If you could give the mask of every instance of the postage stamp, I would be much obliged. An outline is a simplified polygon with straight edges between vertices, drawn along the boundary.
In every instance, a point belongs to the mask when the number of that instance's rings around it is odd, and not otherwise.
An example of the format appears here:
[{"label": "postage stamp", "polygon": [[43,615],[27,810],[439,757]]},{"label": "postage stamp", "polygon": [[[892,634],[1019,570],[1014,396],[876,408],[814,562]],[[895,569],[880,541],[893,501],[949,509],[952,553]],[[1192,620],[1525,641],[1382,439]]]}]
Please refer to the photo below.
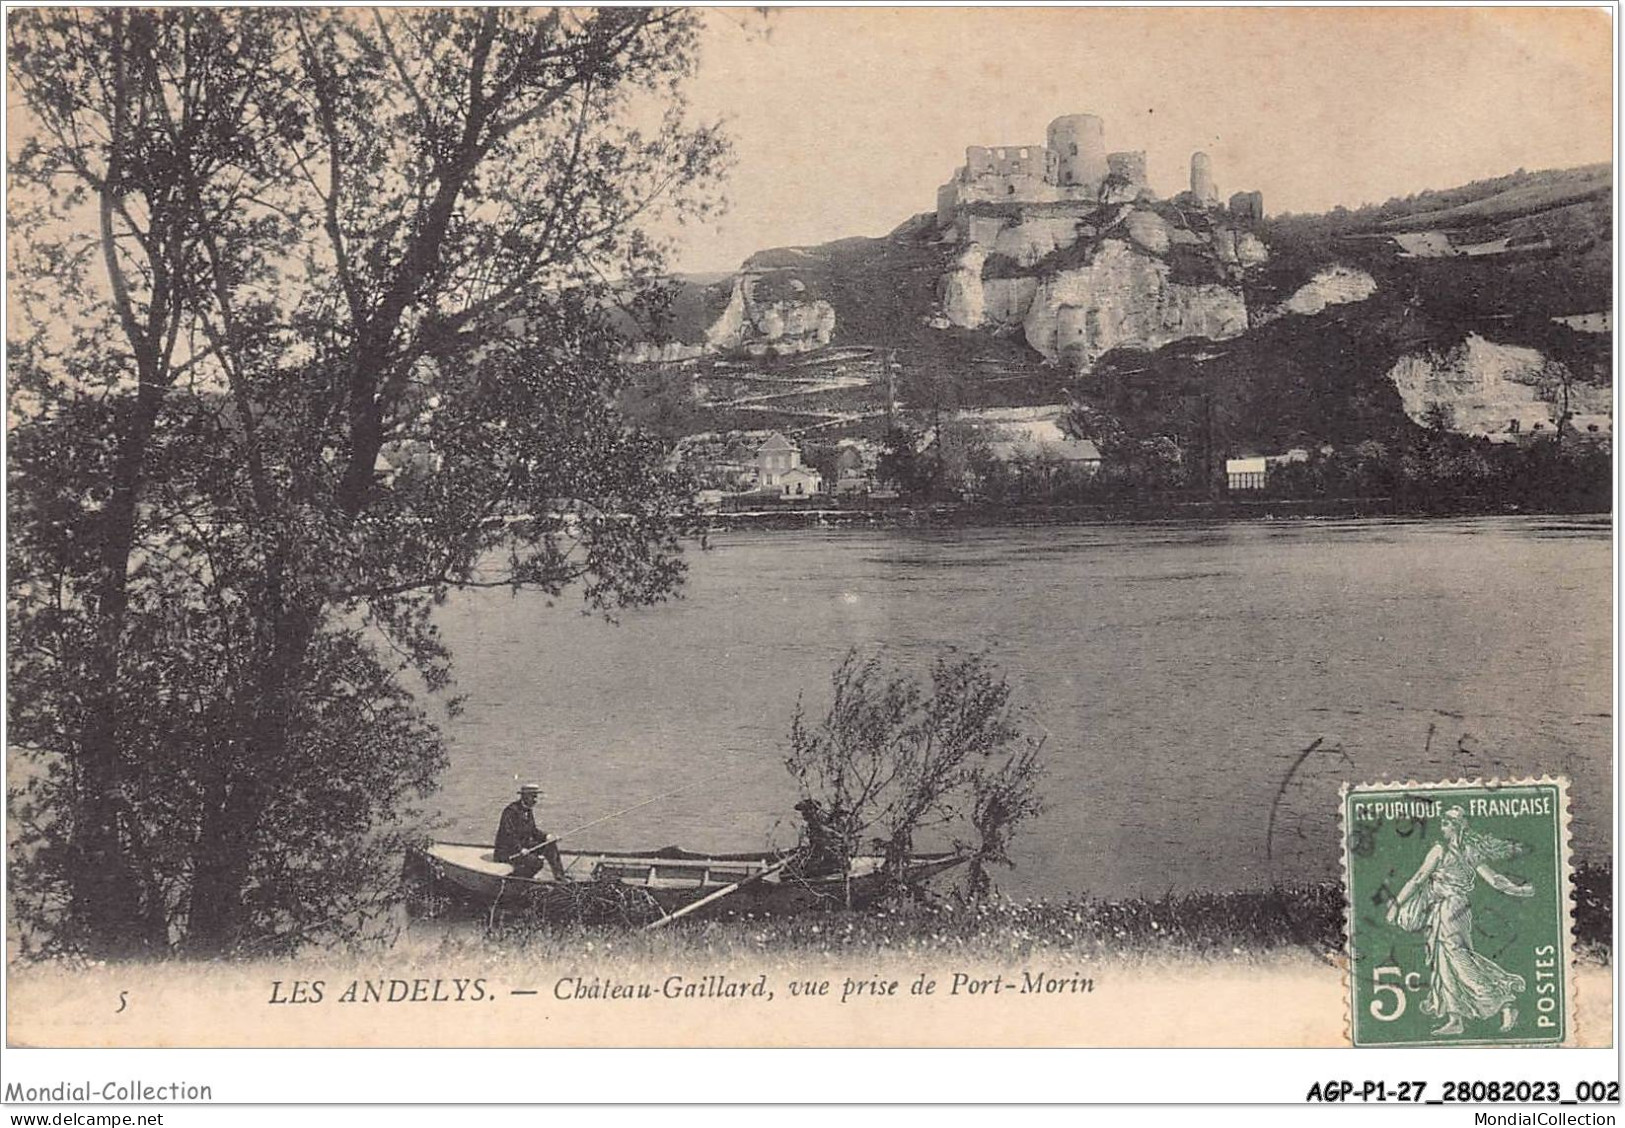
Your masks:
[{"label": "postage stamp", "polygon": [[1342,808],[1345,890],[1348,900],[1349,1035],[1355,1046],[1482,1045],[1563,1045],[1572,1039],[1571,944],[1567,779],[1546,777],[1513,781],[1362,784],[1343,788]]}]

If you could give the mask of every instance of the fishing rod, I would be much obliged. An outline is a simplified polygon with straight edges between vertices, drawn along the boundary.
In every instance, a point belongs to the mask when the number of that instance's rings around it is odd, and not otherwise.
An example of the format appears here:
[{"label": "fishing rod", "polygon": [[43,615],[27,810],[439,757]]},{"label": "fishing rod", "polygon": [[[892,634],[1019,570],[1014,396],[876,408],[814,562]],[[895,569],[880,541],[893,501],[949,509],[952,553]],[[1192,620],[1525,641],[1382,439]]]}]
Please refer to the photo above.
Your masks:
[{"label": "fishing rod", "polygon": [[656,796],[587,822],[562,833],[548,836],[541,842],[515,854],[515,858],[522,857],[572,836],[592,827],[684,792],[719,778],[725,772],[719,772],[703,777],[679,788]]}]

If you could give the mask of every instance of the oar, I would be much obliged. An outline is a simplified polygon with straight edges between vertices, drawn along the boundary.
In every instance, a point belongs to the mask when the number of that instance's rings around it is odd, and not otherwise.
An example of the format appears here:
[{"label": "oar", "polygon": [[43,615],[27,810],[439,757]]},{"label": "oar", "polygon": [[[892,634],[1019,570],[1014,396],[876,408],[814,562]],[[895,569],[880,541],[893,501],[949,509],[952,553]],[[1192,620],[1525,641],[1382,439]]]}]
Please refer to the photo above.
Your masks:
[{"label": "oar", "polygon": [[718,890],[684,907],[645,926],[645,930],[653,930],[664,926],[684,916],[737,891],[745,885],[761,880],[784,868],[797,858],[803,851],[798,850],[777,863]]},{"label": "oar", "polygon": [[701,784],[711,782],[726,773],[719,772],[708,777],[704,777],[682,787],[654,797],[598,818],[564,832],[546,837],[543,841],[517,853],[513,857],[521,857],[572,836],[592,827],[694,788]]}]

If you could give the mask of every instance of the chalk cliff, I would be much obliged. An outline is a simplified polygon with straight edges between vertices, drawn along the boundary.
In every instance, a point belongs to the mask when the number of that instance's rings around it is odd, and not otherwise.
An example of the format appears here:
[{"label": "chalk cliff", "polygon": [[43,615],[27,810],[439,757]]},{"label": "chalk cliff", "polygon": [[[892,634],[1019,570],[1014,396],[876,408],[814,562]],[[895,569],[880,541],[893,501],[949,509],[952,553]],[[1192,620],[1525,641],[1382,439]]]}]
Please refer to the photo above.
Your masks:
[{"label": "chalk cliff", "polygon": [[1224,340],[1247,330],[1246,308],[1239,289],[1215,283],[1180,283],[1172,280],[1170,265],[1134,250],[1125,242],[1109,238],[1096,247],[1085,264],[1041,277],[1022,324],[1027,342],[1047,359],[1063,363],[1075,371],[1087,371],[1096,359],[1117,346],[1152,349],[1189,336]]},{"label": "chalk cliff", "polygon": [[720,317],[708,327],[705,333],[706,342],[713,350],[726,351],[738,350],[754,356],[791,355],[812,350],[828,344],[837,324],[833,306],[827,301],[810,297],[803,283],[793,279],[770,295],[761,294],[763,277],[759,272],[743,270],[736,277],[730,298]]},{"label": "chalk cliff", "polygon": [[1333,264],[1318,271],[1283,302],[1278,305],[1259,311],[1255,316],[1254,324],[1262,324],[1288,314],[1307,316],[1319,314],[1331,306],[1363,301],[1371,297],[1377,291],[1377,283],[1368,272],[1340,264]]},{"label": "chalk cliff", "polygon": [[941,283],[943,316],[949,324],[963,328],[974,329],[981,328],[987,320],[985,288],[982,275],[987,255],[981,243],[971,242],[954,258]]},{"label": "chalk cliff", "polygon": [[942,324],[964,329],[1020,332],[1035,352],[1075,373],[1086,373],[1100,356],[1118,346],[1150,350],[1189,337],[1224,339],[1246,331],[1249,321],[1241,284],[1247,270],[1268,260],[1268,249],[1253,231],[1228,225],[1211,212],[1192,219],[1182,210],[1148,200],[1130,203],[1074,204],[961,209],[947,233],[957,248],[940,282]]},{"label": "chalk cliff", "polygon": [[[1491,342],[1473,332],[1454,348],[1419,351],[1402,356],[1386,374],[1400,395],[1411,421],[1426,424],[1436,406],[1446,408],[1452,429],[1465,434],[1480,435],[1553,429],[1562,410],[1564,370],[1538,349]],[[1568,411],[1578,416],[1608,416],[1612,410],[1612,387],[1574,380],[1571,373],[1567,388]]]}]

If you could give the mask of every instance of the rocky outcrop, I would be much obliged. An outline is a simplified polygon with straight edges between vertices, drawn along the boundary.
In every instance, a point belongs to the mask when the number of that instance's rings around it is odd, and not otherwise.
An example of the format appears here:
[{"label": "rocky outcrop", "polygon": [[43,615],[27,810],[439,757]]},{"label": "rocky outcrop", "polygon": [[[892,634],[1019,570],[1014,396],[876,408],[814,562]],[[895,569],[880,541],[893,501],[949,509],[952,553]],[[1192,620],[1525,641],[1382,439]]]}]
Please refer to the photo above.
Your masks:
[{"label": "rocky outcrop", "polygon": [[[706,331],[706,343],[712,350],[745,352],[753,356],[786,355],[809,351],[828,344],[836,325],[835,310],[828,301],[799,297],[762,301],[755,296],[760,275],[746,271],[737,276],[729,301],[722,314]],[[804,295],[805,287],[792,282],[791,290]]]},{"label": "rocky outcrop", "polygon": [[1377,291],[1377,283],[1367,272],[1337,264],[1319,271],[1283,304],[1285,312],[1303,315],[1317,314],[1329,306],[1365,300]]},{"label": "rocky outcrop", "polygon": [[1170,228],[1167,222],[1154,212],[1137,210],[1129,215],[1127,225],[1128,234],[1133,241],[1152,253],[1159,255],[1166,254],[1170,246]]},{"label": "rocky outcrop", "polygon": [[[1403,356],[1386,374],[1402,398],[1408,417],[1424,425],[1436,419],[1438,406],[1445,408],[1453,430],[1472,436],[1553,429],[1563,401],[1562,370],[1537,349],[1493,343],[1471,333],[1459,345],[1449,349],[1424,351]],[[1569,411],[1575,414],[1604,415],[1611,413],[1612,389],[1572,380],[1567,389]]]},{"label": "rocky outcrop", "polygon": [[998,328],[1022,325],[1040,284],[1038,278],[1030,276],[989,279],[983,282],[984,306],[983,327]]},{"label": "rocky outcrop", "polygon": [[1262,264],[1268,260],[1268,249],[1261,239],[1253,232],[1217,226],[1212,233],[1212,246],[1219,261],[1227,267],[1242,269]]},{"label": "rocky outcrop", "polygon": [[1013,225],[1000,229],[992,241],[992,252],[1013,260],[1021,266],[1030,267],[1059,249],[1073,245],[1080,236],[1079,221],[1069,216],[1025,218]]},{"label": "rocky outcrop", "polygon": [[1318,271],[1310,280],[1300,287],[1284,302],[1255,314],[1255,324],[1261,324],[1288,315],[1314,316],[1331,306],[1367,300],[1378,288],[1374,279],[1364,271],[1335,263]]},{"label": "rocky outcrop", "polygon": [[1047,358],[1085,372],[1104,353],[1119,346],[1152,349],[1189,336],[1222,339],[1238,335],[1248,328],[1245,304],[1239,291],[1217,284],[1173,283],[1167,263],[1134,250],[1124,241],[1109,238],[1096,249],[1086,265],[1040,279],[1023,323],[1027,342]]},{"label": "rocky outcrop", "polygon": [[1182,210],[1140,199],[1128,202],[1086,202],[1022,206],[992,214],[974,209],[958,210],[945,240],[958,246],[938,284],[939,307],[926,323],[942,328],[1021,331],[1032,347],[1050,360],[1085,372],[1101,354],[1120,345],[1150,349],[1187,337],[1227,338],[1246,330],[1248,319],[1239,282],[1248,269],[1267,260],[1268,249],[1255,233],[1204,219],[1194,224]]},{"label": "rocky outcrop", "polygon": [[705,334],[707,345],[712,349],[736,347],[744,339],[749,321],[746,311],[746,276],[742,274],[735,278],[728,303],[715,322],[708,327]]},{"label": "rocky outcrop", "polygon": [[944,275],[941,288],[941,311],[945,324],[968,329],[998,329],[1020,324],[1024,318],[1038,287],[1038,278],[1029,276],[982,278],[986,257],[979,244],[971,244],[956,256],[951,269]]},{"label": "rocky outcrop", "polygon": [[[1153,349],[1186,337],[1226,338],[1244,331],[1248,323],[1240,282],[1249,269],[1267,260],[1268,250],[1257,235],[1214,212],[1197,215],[1147,196],[1109,203],[1095,199],[952,207],[945,227],[928,217],[896,238],[940,260],[935,292],[910,312],[933,328],[1022,334],[1034,349],[1051,361],[1085,373],[1103,353],[1119,346]],[[836,307],[819,293],[853,253],[847,247],[834,257],[814,248],[782,248],[754,256],[734,279],[723,308],[704,330],[704,344],[638,344],[626,354],[634,362],[688,360],[706,351],[767,356],[794,355],[827,346],[836,330]],[[1118,163],[1131,174],[1137,165],[1126,159]]]},{"label": "rocky outcrop", "polygon": [[943,315],[950,324],[963,328],[974,329],[982,326],[985,309],[985,295],[982,273],[986,256],[981,243],[971,242],[955,257],[951,269],[943,276],[941,300]]}]

